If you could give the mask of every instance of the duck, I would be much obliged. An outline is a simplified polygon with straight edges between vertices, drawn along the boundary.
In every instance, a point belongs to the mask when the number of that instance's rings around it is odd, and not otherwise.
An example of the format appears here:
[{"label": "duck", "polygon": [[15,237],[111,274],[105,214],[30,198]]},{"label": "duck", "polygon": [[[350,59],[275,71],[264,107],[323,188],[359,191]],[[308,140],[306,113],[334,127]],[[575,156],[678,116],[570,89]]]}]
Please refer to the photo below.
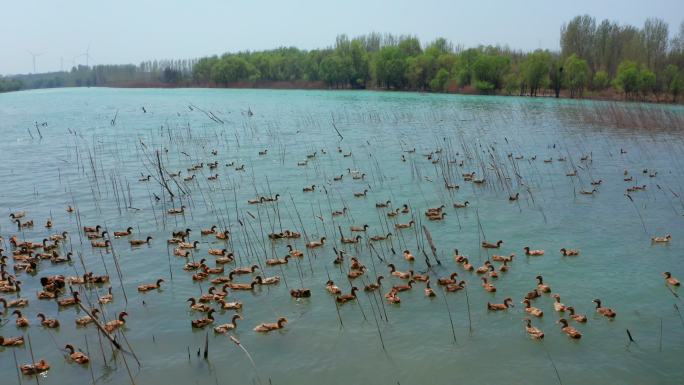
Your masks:
[{"label": "duck", "polygon": [[63,241],[67,239],[68,237],[68,232],[66,231],[61,232],[63,233],[58,234],[54,234],[49,237],[50,240],[55,241]]},{"label": "duck", "polygon": [[274,258],[266,259],[265,264],[269,266],[274,266],[288,263],[291,256],[289,254],[282,258]]},{"label": "duck", "polygon": [[436,293],[434,291],[430,286],[430,280],[426,281],[426,286],[424,289],[425,296],[430,297],[435,297],[436,295]]},{"label": "duck", "polygon": [[574,339],[579,339],[583,336],[582,335],[578,330],[573,327],[569,326],[567,320],[563,318],[561,318],[555,323],[561,324],[561,331],[563,332],[571,338]]},{"label": "duck", "polygon": [[137,288],[138,292],[145,292],[161,288],[161,283],[166,281],[163,281],[165,280],[161,278],[156,281],[156,283],[150,284],[143,284],[138,286]]},{"label": "duck", "polygon": [[114,233],[113,233],[115,237],[122,237],[126,236],[131,235],[133,231],[133,227],[129,227],[124,231],[114,231]]},{"label": "duck", "polygon": [[238,310],[242,309],[243,305],[242,302],[237,301],[233,302],[226,302],[225,300],[221,299],[216,301],[222,309],[227,310]]},{"label": "duck", "polygon": [[261,332],[266,333],[274,330],[278,330],[284,328],[284,326],[288,321],[285,317],[281,317],[274,323],[262,323],[256,326],[253,330],[257,332]]},{"label": "duck", "polygon": [[400,209],[401,208],[398,208],[392,211],[388,211],[386,215],[389,217],[395,217],[399,215]]},{"label": "duck", "polygon": [[61,257],[55,252],[52,255],[51,259],[51,263],[56,264],[67,263],[72,262],[72,252],[68,252],[65,256]]},{"label": "duck", "polygon": [[363,192],[357,192],[353,193],[354,197],[360,198],[365,197],[368,191],[367,189],[364,189]]},{"label": "duck", "polygon": [[444,286],[457,283],[457,280],[454,278],[456,278],[458,274],[457,272],[453,272],[448,278],[438,278],[437,282],[438,284],[439,285]]},{"label": "duck", "polygon": [[300,258],[304,256],[303,252],[299,250],[293,248],[292,245],[288,244],[287,246],[289,251],[289,255],[293,257],[297,257]]},{"label": "duck", "polygon": [[216,174],[212,175],[211,174],[208,178],[207,176],[207,180],[212,181],[214,181],[218,179],[219,175],[220,174]]},{"label": "duck", "polygon": [[199,241],[195,241],[191,243],[187,242],[180,242],[178,245],[179,248],[184,249],[195,249],[198,247],[199,243]]},{"label": "duck", "polygon": [[343,236],[341,236],[340,242],[343,244],[358,244],[362,238],[363,237],[359,235],[354,238],[347,238]]},{"label": "duck", "polygon": [[291,297],[296,298],[307,298],[311,297],[311,290],[306,288],[302,288],[300,289],[291,289],[290,292]]},{"label": "duck", "polygon": [[46,317],[43,313],[39,313],[35,316],[40,319],[41,323],[41,325],[47,328],[57,328],[61,325],[57,319],[52,319],[46,318]]},{"label": "duck", "polygon": [[229,253],[228,252],[227,249],[215,249],[211,248],[207,250],[208,254],[216,256],[224,256]]},{"label": "duck", "polygon": [[232,318],[231,322],[220,325],[214,327],[214,332],[218,334],[224,334],[228,332],[237,328],[237,326],[236,322],[238,319],[242,319],[242,316],[238,314],[234,314]]},{"label": "duck", "polygon": [[341,181],[343,180],[343,176],[345,175],[341,174],[338,176],[333,177],[333,181]]},{"label": "duck", "polygon": [[502,272],[507,272],[509,270],[508,261],[503,261],[503,264],[499,267],[499,271]]},{"label": "duck", "polygon": [[386,234],[388,235],[375,235],[369,238],[369,240],[374,242],[381,241],[389,239],[392,235],[392,233],[390,232]]},{"label": "duck", "polygon": [[536,276],[536,278],[538,281],[537,288],[540,292],[545,293],[549,293],[551,290],[550,286],[549,286],[543,282],[543,277],[540,275]]},{"label": "duck", "polygon": [[342,216],[346,214],[347,210],[346,206],[345,208],[344,206],[342,210],[336,210],[332,211],[332,216]]},{"label": "duck", "polygon": [[412,220],[411,220],[407,223],[396,223],[395,226],[396,229],[404,229],[411,228],[415,222]]},{"label": "duck", "polygon": [[497,278],[499,277],[497,272],[496,272],[494,267],[491,263],[489,266],[489,270],[488,274],[490,278]]},{"label": "duck", "polygon": [[606,307],[602,307],[601,304],[601,300],[599,299],[594,299],[592,302],[596,303],[596,312],[599,314],[604,316],[608,318],[615,318],[616,314],[616,313],[613,309]]},{"label": "duck", "polygon": [[440,214],[445,207],[445,205],[440,205],[442,206],[432,208],[428,208],[425,213],[426,216],[436,215]]},{"label": "duck", "polygon": [[367,224],[362,225],[364,226],[350,226],[350,231],[355,232],[364,232],[368,229],[369,225]]},{"label": "duck", "polygon": [[405,272],[397,271],[395,265],[391,263],[387,265],[390,270],[390,274],[397,277],[401,279],[410,279],[413,275],[414,271],[413,270],[409,270]]},{"label": "duck", "polygon": [[228,283],[230,289],[235,290],[245,291],[254,290],[255,286],[257,285],[257,281],[253,280],[252,282],[248,284],[244,283]]},{"label": "duck", "polygon": [[466,202],[455,202],[453,205],[454,208],[458,209],[463,208],[467,208],[469,204],[469,201],[464,201]]},{"label": "duck", "polygon": [[278,276],[267,277],[263,278],[260,276],[256,276],[255,279],[256,283],[260,285],[272,285],[276,284],[280,282],[280,277]]},{"label": "duck", "polygon": [[392,201],[388,200],[385,202],[377,202],[375,205],[376,208],[386,208],[390,206],[391,202]]},{"label": "duck", "polygon": [[198,262],[190,262],[186,263],[183,267],[183,270],[188,271],[193,271],[198,269],[202,266],[203,266],[206,259],[202,259]]},{"label": "duck", "polygon": [[313,192],[315,191],[316,185],[312,185],[309,187],[305,187],[303,188],[303,192]]},{"label": "duck", "polygon": [[524,299],[529,300],[537,298],[541,296],[541,295],[538,289],[534,289],[533,291],[527,293],[524,297]]},{"label": "duck", "polygon": [[513,307],[512,300],[510,297],[506,297],[508,298],[504,299],[503,303],[493,304],[489,302],[487,302],[487,306],[488,310],[497,311],[506,310],[510,307]]},{"label": "duck", "polygon": [[390,292],[389,292],[384,296],[387,301],[391,304],[398,304],[402,301],[401,300],[397,294],[397,291],[393,289],[391,289]]},{"label": "duck", "polygon": [[406,214],[408,214],[410,212],[410,208],[409,208],[408,204],[403,204],[401,209],[401,213]]},{"label": "duck", "polygon": [[98,317],[99,309],[92,309],[90,313],[92,315],[87,315],[76,319],[75,322],[78,326],[86,326],[95,321]]},{"label": "duck", "polygon": [[259,266],[257,264],[247,267],[240,267],[236,268],[231,271],[231,274],[240,275],[249,274],[254,273],[258,268],[259,270]]},{"label": "duck", "polygon": [[84,226],[83,229],[84,233],[96,233],[100,231],[101,230],[101,226],[99,225],[95,225],[97,226]]},{"label": "duck", "polygon": [[206,317],[198,319],[192,320],[190,325],[194,328],[203,328],[211,324],[213,324],[214,321],[213,314],[216,310],[212,308],[207,313]]},{"label": "duck", "polygon": [[75,291],[73,292],[72,293],[72,297],[57,300],[58,306],[63,307],[73,306],[79,303],[80,303],[79,292]]},{"label": "duck", "polygon": [[415,260],[415,258],[413,254],[408,250],[404,250],[403,252],[403,256],[406,261],[410,262],[414,262]]},{"label": "duck", "polygon": [[211,228],[207,229],[201,229],[200,233],[204,236],[208,235],[215,234],[217,227],[216,225],[212,225]]},{"label": "duck", "polygon": [[66,344],[68,345],[65,345],[65,349],[69,350],[69,358],[73,361],[79,364],[84,365],[88,363],[89,361],[89,357],[83,353],[79,351],[75,351],[74,347],[70,344]]},{"label": "duck", "polygon": [[91,241],[91,246],[95,248],[109,248],[110,246],[110,240],[106,240],[104,241]]},{"label": "duck", "polygon": [[575,315],[575,310],[573,306],[569,306],[565,309],[569,311],[569,316],[575,321],[580,323],[584,323],[588,321],[586,315],[576,314]]},{"label": "duck", "polygon": [[41,373],[48,371],[50,367],[49,363],[46,360],[42,359],[37,363],[29,364],[24,364],[19,367],[23,375],[33,375]]},{"label": "duck", "polygon": [[344,294],[338,295],[335,300],[339,303],[344,303],[357,299],[356,292],[358,289],[357,287],[353,286],[351,290],[350,294]]},{"label": "duck", "polygon": [[485,261],[483,265],[479,267],[475,270],[476,274],[484,274],[490,271],[491,262],[487,260],[488,261]]},{"label": "duck", "polygon": [[509,197],[509,201],[517,201],[519,198],[519,193],[514,194],[516,195],[510,195]]},{"label": "duck", "polygon": [[667,284],[674,286],[680,286],[680,281],[672,276],[670,272],[663,272],[662,274],[664,277]]},{"label": "duck", "polygon": [[567,308],[565,305],[560,302],[560,295],[558,294],[552,294],[551,297],[553,297],[555,299],[554,306],[554,310],[557,312],[564,312]]},{"label": "duck", "polygon": [[229,230],[225,230],[222,232],[218,232],[214,234],[215,238],[221,240],[225,240],[229,239],[230,235],[230,231]]},{"label": "duck", "polygon": [[326,283],[326,290],[331,294],[332,294],[336,295],[341,294],[341,289],[337,286],[336,286],[332,280],[328,280]]},{"label": "duck", "polygon": [[149,244],[153,237],[149,236],[144,240],[140,239],[135,239],[129,240],[129,244],[132,246],[138,246],[146,244]]},{"label": "duck", "polygon": [[190,310],[200,311],[204,313],[209,312],[207,311],[211,310],[211,306],[203,304],[204,303],[199,303],[193,297],[189,297],[185,302],[190,302]]},{"label": "duck", "polygon": [[409,280],[407,284],[397,285],[395,285],[391,288],[397,292],[407,291],[413,288],[412,287],[412,286],[415,281],[412,279],[410,280]]},{"label": "duck", "polygon": [[371,283],[367,285],[364,287],[364,291],[369,292],[375,291],[381,287],[381,280],[385,278],[381,275],[376,278],[376,282],[375,283]]},{"label": "duck", "polygon": [[462,262],[462,266],[464,270],[468,271],[472,271],[474,269],[472,265],[469,262],[468,258],[464,258]]},{"label": "duck", "polygon": [[167,213],[171,215],[182,214],[184,213],[186,207],[183,205],[182,204],[180,208],[171,208],[167,210]]},{"label": "duck", "polygon": [[17,211],[19,212],[14,212],[9,214],[9,217],[13,219],[20,219],[25,217],[26,216],[26,212],[24,211]]},{"label": "duck", "polygon": [[444,219],[447,215],[447,213],[442,212],[437,214],[432,214],[428,216],[428,220],[433,221],[439,221]]},{"label": "duck", "polygon": [[508,256],[496,255],[492,255],[491,259],[494,261],[501,262],[512,262],[513,259],[516,255],[513,253],[512,253]]},{"label": "duck", "polygon": [[355,279],[365,274],[365,269],[367,268],[363,267],[359,269],[354,269],[350,270],[347,274],[347,277],[350,279]]},{"label": "duck", "polygon": [[174,256],[182,257],[186,258],[190,256],[190,251],[179,248],[175,248],[173,251]]},{"label": "duck", "polygon": [[488,283],[487,278],[483,277],[481,278],[482,282],[482,286],[484,289],[486,291],[491,293],[496,292],[496,287],[490,283]]},{"label": "duck", "polygon": [[665,243],[670,242],[671,238],[672,238],[670,234],[668,234],[664,236],[655,236],[651,238],[651,241],[654,243]]},{"label": "duck", "polygon": [[544,333],[539,329],[531,325],[531,319],[526,317],[527,318],[524,318],[525,325],[525,329],[528,334],[531,338],[536,339],[543,339],[544,337]]},{"label": "duck", "polygon": [[108,304],[112,302],[113,300],[112,288],[111,285],[108,289],[108,294],[106,294],[98,298],[98,302],[101,304]]},{"label": "duck", "polygon": [[5,347],[11,347],[20,346],[24,345],[24,338],[23,336],[15,337],[6,337],[0,336],[0,346]]},{"label": "duck", "polygon": [[221,257],[215,259],[215,263],[218,264],[225,264],[234,262],[234,254],[232,253],[227,253],[225,256]]},{"label": "duck", "polygon": [[542,317],[543,315],[543,311],[538,308],[531,306],[530,299],[525,298],[522,302],[525,306],[524,310],[528,313],[536,317]]},{"label": "duck", "polygon": [[93,240],[105,238],[105,235],[108,235],[108,233],[106,230],[99,233],[90,233],[86,234],[86,238]]},{"label": "duck", "polygon": [[306,244],[306,247],[309,248],[317,248],[323,246],[325,242],[326,238],[327,237],[321,237],[319,241],[312,241]]},{"label": "duck", "polygon": [[592,195],[599,190],[596,189],[594,188],[591,190],[586,190],[584,189],[580,190],[580,194],[587,195]]},{"label": "duck", "polygon": [[580,250],[576,249],[571,249],[561,248],[560,251],[563,256],[577,256],[580,254]]},{"label": "duck", "polygon": [[482,241],[481,245],[483,248],[496,249],[500,248],[500,247],[503,242],[502,240],[499,240],[495,243],[491,243],[486,241]]},{"label": "duck", "polygon": [[21,311],[17,309],[12,312],[12,314],[17,316],[15,322],[16,326],[20,328],[27,327],[29,326],[29,320],[22,315]]},{"label": "duck", "polygon": [[449,284],[445,286],[445,291],[450,292],[454,292],[459,291],[465,288],[466,283],[467,282],[462,280],[462,281],[453,284]]},{"label": "duck", "polygon": [[543,256],[545,252],[545,251],[540,249],[536,250],[532,250],[527,246],[522,249],[524,250],[526,255],[531,256]]},{"label": "duck", "polygon": [[17,299],[9,301],[8,301],[4,298],[0,297],[0,303],[2,303],[5,310],[9,308],[13,308],[22,307],[28,306],[29,302],[28,299],[22,298]]}]

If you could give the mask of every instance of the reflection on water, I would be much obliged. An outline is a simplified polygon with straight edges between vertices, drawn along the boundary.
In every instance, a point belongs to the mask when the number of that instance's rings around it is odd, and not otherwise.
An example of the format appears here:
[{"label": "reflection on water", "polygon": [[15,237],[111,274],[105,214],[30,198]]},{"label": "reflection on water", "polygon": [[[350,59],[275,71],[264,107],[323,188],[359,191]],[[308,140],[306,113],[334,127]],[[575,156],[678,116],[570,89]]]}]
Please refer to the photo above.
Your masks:
[{"label": "reflection on water", "polygon": [[[124,357],[137,384],[232,382],[315,383],[471,383],[549,383],[557,381],[550,355],[564,383],[681,383],[684,330],[678,300],[664,284],[663,270],[682,279],[683,200],[681,107],[562,100],[344,91],[62,89],[0,94],[0,151],[4,249],[11,234],[36,242],[55,232],[70,231],[62,252],[73,251],[75,263],[59,265],[42,261],[37,276],[20,275],[31,327],[18,331],[9,312],[4,312],[0,336],[30,335],[34,357],[47,359],[52,367],[42,384],[72,382],[130,383]],[[263,276],[281,276],[279,285],[257,287],[255,291],[230,291],[229,300],[245,304],[235,334],[255,363],[226,336],[191,329],[187,299],[207,292],[209,281],[193,282],[183,266],[190,260],[176,256],[166,242],[172,231],[193,229],[190,240],[200,242],[190,261],[215,260],[208,248],[228,248],[237,258],[226,270],[257,263]],[[125,309],[129,316],[123,333],[142,366],[130,354],[111,359],[111,350],[93,328],[77,328],[73,320],[84,313],[35,298],[40,275],[81,275],[84,270],[111,276],[114,302],[103,307],[106,321]],[[560,330],[552,299],[547,294],[532,302],[546,314],[532,323],[545,332],[544,343],[530,340],[524,330],[522,297],[535,287],[539,273],[564,302],[590,318],[586,324],[570,323],[584,334],[580,341],[569,340]],[[389,305],[382,296],[359,292],[357,302],[337,306],[324,284],[330,278],[345,294],[384,275],[382,294],[403,281],[390,275],[387,263],[430,276],[438,297],[425,298],[422,281],[400,294],[401,305]],[[457,248],[477,268],[491,255],[517,253],[507,272],[492,280],[497,293],[484,292],[478,277],[455,263],[452,251]],[[132,248],[125,238],[112,239],[113,253],[93,248],[78,229],[98,224],[113,232],[133,227],[136,240],[152,236],[151,244]],[[266,266],[265,259],[286,256],[288,241],[270,241],[266,235],[286,229],[302,232],[303,236],[289,243],[306,254],[284,265]],[[89,352],[92,370],[65,362],[61,349],[67,342]],[[444,294],[436,280],[455,272],[468,283],[467,290]],[[16,379],[12,351],[1,348],[0,375],[10,383]],[[156,152],[169,173],[181,173],[169,186],[175,201],[157,181]],[[289,319],[285,329],[264,335],[251,331],[255,325],[282,317]],[[36,225],[18,232],[6,214],[24,209]],[[348,256],[356,256],[368,268],[363,278],[348,281]],[[199,233],[213,224],[232,231],[228,243]],[[360,244],[340,244],[340,230],[348,238],[358,235],[348,227],[370,225]],[[54,332],[40,327],[34,316],[40,311],[63,324]],[[595,314],[593,298],[618,311],[614,321]],[[91,304],[108,291],[105,285],[79,289]],[[500,303],[512,296],[514,308],[500,312],[487,311],[487,302]],[[445,219],[430,222],[423,211],[444,204]],[[136,287],[165,278],[161,290],[140,294]],[[292,299],[289,289],[311,288],[312,298]],[[278,202],[249,205],[246,200],[279,194]],[[651,129],[624,129],[631,118],[637,127],[648,121],[661,122]],[[15,349],[19,363],[32,361],[28,347]],[[672,234],[669,244],[651,245],[650,236]],[[408,203],[412,212],[388,218],[387,212]],[[335,249],[348,251],[345,265],[334,265]],[[308,250],[304,243],[326,236],[326,246]],[[580,248],[580,257],[561,257],[559,248]],[[228,323],[235,311],[218,311],[216,324]],[[478,247],[484,241],[504,240],[500,250]],[[369,247],[367,238],[390,232],[394,235]],[[522,247],[546,250],[542,257],[526,257]],[[209,362],[198,357],[208,333]],[[168,208],[186,206],[185,215],[167,215]],[[463,174],[474,172],[481,185],[464,180]],[[416,221],[411,229],[397,230],[394,224]],[[404,248],[417,256],[412,264],[403,259]],[[436,248],[434,256],[422,227],[428,230]],[[643,185],[647,188],[624,196],[628,187]],[[345,216],[331,217],[331,211],[349,208]],[[453,203],[469,201],[467,209],[453,209]],[[389,200],[391,208],[375,208],[375,203]],[[48,217],[55,223],[51,231],[42,227]],[[199,162],[205,166],[192,173],[186,170]],[[150,182],[139,182],[140,175],[154,175]],[[637,343],[628,346],[627,328]],[[302,188],[316,184],[316,191],[304,193]],[[69,204],[78,210],[71,215],[64,211]],[[247,284],[251,274],[236,279]],[[353,196],[368,189],[365,199]],[[366,175],[356,179],[347,170]],[[216,170],[206,165],[217,160]]]}]

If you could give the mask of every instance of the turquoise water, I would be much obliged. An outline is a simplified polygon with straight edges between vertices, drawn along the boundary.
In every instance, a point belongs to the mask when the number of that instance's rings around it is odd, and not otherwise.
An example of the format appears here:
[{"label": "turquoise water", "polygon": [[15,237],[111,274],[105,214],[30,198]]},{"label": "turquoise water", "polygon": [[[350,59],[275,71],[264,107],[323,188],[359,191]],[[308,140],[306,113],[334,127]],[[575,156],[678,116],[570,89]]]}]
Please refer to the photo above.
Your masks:
[{"label": "turquoise water", "polygon": [[[37,242],[55,232],[68,231],[71,237],[60,252],[72,251],[76,257],[71,266],[41,262],[36,276],[20,274],[31,327],[17,330],[9,311],[4,313],[0,336],[30,335],[34,357],[48,360],[52,369],[40,379],[41,384],[84,383],[130,384],[126,363],[136,384],[237,383],[315,384],[375,383],[380,384],[469,383],[540,384],[558,383],[554,364],[563,383],[648,383],[679,384],[683,382],[684,325],[681,300],[664,285],[663,270],[683,280],[683,137],[680,129],[648,130],[587,122],[585,111],[608,104],[588,101],[371,92],[232,90],[129,90],[81,88],[0,94],[1,233],[6,251],[10,235]],[[191,228],[200,245],[191,258],[212,260],[207,249],[228,247],[238,258],[225,269],[260,264],[263,276],[281,276],[279,285],[258,287],[254,292],[230,291],[229,299],[245,303],[234,335],[252,356],[255,365],[226,335],[192,329],[186,299],[206,292],[210,282],[194,282],[182,267],[188,260],[174,256],[166,243],[172,231]],[[122,334],[135,355],[114,355],[106,342],[102,353],[95,327],[77,328],[73,321],[84,312],[58,308],[54,302],[35,299],[41,275],[81,275],[84,270],[110,275],[115,300],[102,308],[108,321],[124,309],[130,314]],[[346,277],[349,265],[335,266],[333,248],[358,256],[369,272],[353,282],[359,288],[384,274],[382,294],[403,281],[390,275],[385,263],[431,275],[437,298],[425,298],[422,281],[400,295],[401,305],[389,305],[380,294],[359,293],[357,302],[338,306],[324,286],[329,277],[347,294],[351,286]],[[584,334],[577,342],[562,334],[549,295],[533,301],[546,314],[532,323],[546,333],[543,342],[530,340],[523,327],[523,295],[534,288],[539,273],[564,302],[590,318],[586,324],[570,323]],[[493,281],[498,292],[485,293],[476,274],[467,272],[453,261],[455,247],[478,267],[494,252],[478,247],[483,239],[505,241],[496,254],[517,254],[508,271]],[[123,277],[120,281],[112,254],[91,247],[78,228],[98,224],[112,231],[135,227],[133,238],[154,237],[149,246],[131,248],[125,238],[111,240]],[[291,243],[306,255],[285,265],[269,267],[263,261],[287,254],[286,241],[271,242],[266,235],[284,229],[303,232],[302,238]],[[173,203],[157,181],[139,182],[140,175],[155,174],[152,158],[158,149],[169,172],[183,171],[171,188],[176,197]],[[4,384],[18,383],[12,351],[20,363],[31,362],[31,352],[26,348],[0,349],[0,374]],[[92,361],[88,368],[69,363],[60,349],[67,343],[87,349]],[[435,281],[455,271],[468,282],[468,292],[444,293]],[[360,245],[340,245],[338,226],[351,238],[349,226],[370,225]],[[198,233],[213,224],[232,230],[228,245]],[[18,231],[6,215],[24,209],[37,226]],[[282,315],[289,321],[283,330],[262,335],[251,330],[261,322],[275,322]],[[394,209],[408,203],[412,212],[389,219],[374,203],[388,200]],[[62,322],[59,331],[43,329],[34,316],[39,311]],[[594,297],[618,312],[613,321],[594,313]],[[499,303],[511,296],[515,307],[503,312],[488,312],[486,302]],[[427,221],[424,210],[446,204],[444,221]],[[106,286],[77,287],[90,302],[106,292]],[[135,287],[164,277],[162,290],[139,294]],[[625,109],[656,108],[683,115],[683,107],[624,104]],[[247,199],[280,194],[279,202],[248,206]],[[367,237],[390,231],[395,235],[369,249]],[[311,288],[312,298],[293,300],[289,288]],[[434,240],[440,265],[432,255],[420,225],[425,225]],[[480,186],[463,180],[462,174],[474,171],[487,182]],[[328,240],[323,248],[305,249],[305,243],[325,235]],[[183,182],[188,167],[203,162],[193,182]],[[216,311],[216,324],[228,323],[235,311]],[[579,257],[560,257],[560,247],[582,249]],[[547,250],[543,257],[525,257],[522,247]],[[594,195],[579,194],[598,178],[603,181]],[[409,230],[394,230],[394,223],[412,220],[418,224]],[[196,356],[208,333],[209,360]],[[673,235],[670,243],[652,245],[651,236]],[[633,203],[624,194],[627,187],[645,184],[646,190],[631,193]],[[167,208],[187,206],[185,215],[167,215]],[[410,264],[400,254],[406,248],[417,256]],[[353,180],[347,168],[366,174],[363,180]],[[347,216],[331,217],[331,211],[348,207]],[[468,200],[469,208],[455,210],[451,205]],[[425,155],[440,149],[435,165]],[[304,193],[301,188],[315,184],[316,192]],[[520,199],[511,203],[508,197],[518,191]],[[315,152],[305,167],[296,165]],[[427,253],[432,269],[428,269],[421,248]],[[446,190],[444,180],[461,188]],[[625,169],[635,180],[623,182]],[[628,346],[627,328],[636,342]],[[218,160],[216,172],[205,165]],[[53,230],[42,227],[52,217]],[[367,188],[366,198],[353,197]],[[565,176],[575,168],[578,176]],[[78,211],[66,213],[69,204]]]}]

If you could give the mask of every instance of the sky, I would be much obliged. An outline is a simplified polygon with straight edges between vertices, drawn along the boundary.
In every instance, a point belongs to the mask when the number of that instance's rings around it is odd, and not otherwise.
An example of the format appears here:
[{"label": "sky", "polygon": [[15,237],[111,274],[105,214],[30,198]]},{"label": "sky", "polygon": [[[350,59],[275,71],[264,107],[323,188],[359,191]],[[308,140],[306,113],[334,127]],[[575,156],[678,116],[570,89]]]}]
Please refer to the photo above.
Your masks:
[{"label": "sky", "polygon": [[599,20],[606,19],[641,27],[646,17],[659,17],[670,25],[670,33],[675,34],[684,18],[684,0],[569,0],[492,0],[488,1],[432,0],[190,0],[7,0],[0,3],[0,75],[33,72],[33,56],[35,52],[36,73],[70,68],[75,64],[124,64],[156,59],[184,59],[244,50],[257,50],[288,46],[306,49],[323,48],[332,45],[337,35],[344,33],[351,37],[371,32],[415,35],[424,42],[444,37],[465,47],[492,44],[507,45],[513,49],[532,50],[539,48],[559,50],[560,26],[578,14],[589,14]]}]

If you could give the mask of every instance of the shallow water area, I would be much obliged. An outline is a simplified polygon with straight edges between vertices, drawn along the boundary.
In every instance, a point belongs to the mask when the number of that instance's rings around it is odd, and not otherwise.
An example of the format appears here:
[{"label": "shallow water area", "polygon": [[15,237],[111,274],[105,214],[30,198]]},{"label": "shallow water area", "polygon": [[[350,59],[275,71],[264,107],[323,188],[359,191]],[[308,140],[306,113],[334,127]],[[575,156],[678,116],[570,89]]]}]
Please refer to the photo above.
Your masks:
[{"label": "shallow water area", "polygon": [[[12,274],[10,236],[35,242],[61,231],[70,233],[59,254],[74,253],[70,265],[41,261],[36,275],[18,274],[22,295],[3,293],[3,298],[28,298],[31,304],[23,310],[32,326],[18,330],[10,310],[2,314],[0,336],[30,336],[34,358],[49,360],[52,369],[40,379],[40,384],[83,383],[136,384],[238,383],[317,384],[369,383],[384,384],[462,383],[545,384],[627,383],[682,384],[683,380],[684,326],[680,288],[667,288],[661,272],[683,279],[684,150],[682,128],[656,129],[599,124],[587,116],[612,102],[362,91],[318,91],[77,88],[0,94],[0,233]],[[258,264],[259,271],[235,279],[246,284],[256,275],[281,277],[279,285],[256,287],[255,291],[230,291],[228,299],[245,304],[234,334],[254,361],[225,335],[191,328],[190,322],[203,314],[189,312],[187,299],[207,292],[210,281],[194,282],[183,265],[204,258],[215,268],[209,248],[228,248],[237,258],[224,269]],[[77,327],[73,320],[85,313],[36,298],[42,275],[81,275],[85,270],[110,276],[115,301],[103,307],[107,322],[124,309],[129,315],[122,333],[116,334],[131,354],[115,354],[94,327]],[[570,321],[584,336],[574,341],[561,332],[549,294],[532,301],[545,315],[531,321],[546,334],[543,342],[530,339],[525,332],[523,296],[535,288],[539,274],[563,302],[589,318],[586,325]],[[453,261],[455,248],[477,268],[492,255],[516,253],[508,271],[491,280],[497,293],[484,292],[478,275]],[[401,305],[390,305],[381,295],[405,281],[389,275],[388,262],[400,270],[430,275],[436,298],[425,298],[423,281],[400,293]],[[12,349],[19,363],[31,362],[31,351],[26,347],[0,349],[0,376],[3,384],[18,383]],[[371,295],[359,290],[357,300],[339,306],[324,287],[329,278],[345,293],[374,281],[377,274],[385,277],[381,291]],[[133,236],[111,239],[112,250],[92,248],[80,228],[99,224],[111,233],[133,227]],[[199,245],[190,258],[176,257],[167,241],[173,231],[188,229]],[[88,351],[92,363],[85,368],[67,361],[61,348],[68,343]],[[467,283],[465,291],[446,293],[435,281],[454,272]],[[622,110],[654,109],[681,117],[684,107],[617,103]],[[74,286],[93,307],[109,285]],[[265,259],[285,257],[288,243],[305,254],[280,266],[266,266]],[[275,322],[280,316],[289,319],[284,329],[263,334],[251,330],[261,322]],[[7,215],[23,209],[36,225],[19,231]],[[349,256],[357,256],[368,269],[361,278],[348,280]],[[213,224],[231,231],[228,243],[199,233]],[[267,234],[288,229],[303,233],[301,239],[271,241]],[[58,330],[42,329],[36,317],[40,311],[62,323]],[[614,320],[595,313],[594,297],[618,312]],[[158,182],[157,153],[164,169],[181,177],[163,174],[174,197]],[[505,311],[487,311],[487,302],[500,303],[509,296],[515,306]],[[444,204],[444,220],[429,221],[424,211]],[[136,287],[163,278],[162,289],[139,294]],[[294,288],[311,288],[312,298],[293,299],[288,292]],[[229,322],[235,311],[217,311],[215,325]],[[248,204],[247,200],[280,194],[276,203]],[[345,237],[362,236],[360,244],[340,244],[340,228]],[[151,244],[131,248],[127,239],[143,239],[152,235]],[[479,242],[503,240],[502,249],[483,249]],[[334,265],[335,249],[348,252],[343,265]],[[325,246],[309,250],[304,243],[326,237]],[[577,257],[561,257],[562,247],[582,250]],[[385,215],[405,203],[411,208],[409,214]],[[671,234],[672,241],[654,245],[650,237]],[[525,256],[524,247],[546,250],[544,256]],[[368,243],[370,236],[390,233],[390,240]],[[407,248],[417,257],[414,263],[406,262],[401,254]],[[485,183],[465,181],[463,175],[472,172]],[[422,226],[428,230],[437,249],[434,256]],[[186,206],[183,215],[168,215],[166,210]],[[369,225],[367,232],[350,232],[349,226]],[[206,337],[209,342],[209,360],[202,359]],[[346,215],[333,217],[330,212],[348,207]],[[394,228],[411,220],[416,223],[409,229]],[[390,200],[390,208],[376,208],[376,203]],[[186,169],[201,162],[203,167],[190,173]],[[645,189],[626,193],[629,187],[644,185]],[[467,201],[468,208],[456,209],[453,204]],[[55,223],[51,230],[43,226],[49,217]],[[313,193],[301,190],[315,184]]]}]

